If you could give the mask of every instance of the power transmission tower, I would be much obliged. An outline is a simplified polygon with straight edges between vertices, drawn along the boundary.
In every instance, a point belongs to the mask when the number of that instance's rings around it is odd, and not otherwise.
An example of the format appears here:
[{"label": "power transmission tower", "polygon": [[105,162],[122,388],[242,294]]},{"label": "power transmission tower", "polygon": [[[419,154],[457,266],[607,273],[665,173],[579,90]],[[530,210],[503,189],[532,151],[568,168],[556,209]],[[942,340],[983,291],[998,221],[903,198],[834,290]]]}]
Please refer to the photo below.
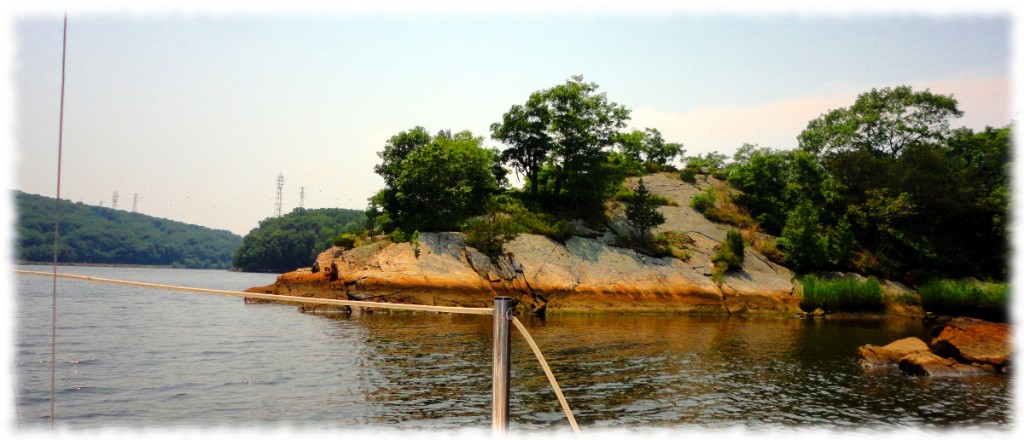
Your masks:
[{"label": "power transmission tower", "polygon": [[281,216],[282,206],[282,196],[283,184],[284,180],[283,175],[279,173],[277,180],[277,190],[276,195],[274,216],[277,217]]},{"label": "power transmission tower", "polygon": [[136,213],[137,211],[137,205],[138,197],[138,193],[134,193],[132,209],[132,213]]},{"label": "power transmission tower", "polygon": [[300,202],[299,206],[300,208],[304,208],[304,187],[300,187]]},{"label": "power transmission tower", "polygon": [[118,192],[116,191],[114,191],[112,197],[112,209],[117,209],[118,196]]}]

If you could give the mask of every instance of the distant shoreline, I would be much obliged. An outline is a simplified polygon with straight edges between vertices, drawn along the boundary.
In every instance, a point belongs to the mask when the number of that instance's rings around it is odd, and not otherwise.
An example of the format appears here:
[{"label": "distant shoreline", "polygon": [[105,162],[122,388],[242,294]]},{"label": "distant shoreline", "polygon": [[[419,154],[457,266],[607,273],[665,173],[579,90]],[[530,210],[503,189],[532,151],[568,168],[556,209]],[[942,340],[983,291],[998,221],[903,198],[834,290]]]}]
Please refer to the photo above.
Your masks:
[{"label": "distant shoreline", "polygon": [[[82,263],[58,262],[58,266],[81,267],[112,267],[135,268],[170,269],[183,269],[210,270],[235,271],[232,269],[208,268],[194,268],[176,267],[172,265],[155,265],[133,264],[90,263]],[[15,265],[53,266],[53,262],[23,261],[19,260],[14,262]]]}]

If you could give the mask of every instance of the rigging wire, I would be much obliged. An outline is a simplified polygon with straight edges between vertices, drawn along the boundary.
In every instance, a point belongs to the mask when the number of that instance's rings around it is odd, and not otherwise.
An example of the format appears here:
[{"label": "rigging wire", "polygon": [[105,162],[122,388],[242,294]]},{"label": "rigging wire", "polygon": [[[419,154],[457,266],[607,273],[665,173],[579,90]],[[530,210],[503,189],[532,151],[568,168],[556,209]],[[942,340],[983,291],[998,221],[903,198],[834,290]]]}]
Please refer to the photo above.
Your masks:
[{"label": "rigging wire", "polygon": [[57,267],[59,251],[59,239],[61,179],[64,109],[66,61],[67,29],[68,16],[65,10],[63,26],[62,58],[61,73],[61,89],[58,146],[56,192],[54,222],[53,271],[52,298],[51,343],[51,382],[50,399],[51,403],[50,426],[51,432],[54,428],[55,420],[55,399],[56,343],[57,295]]}]

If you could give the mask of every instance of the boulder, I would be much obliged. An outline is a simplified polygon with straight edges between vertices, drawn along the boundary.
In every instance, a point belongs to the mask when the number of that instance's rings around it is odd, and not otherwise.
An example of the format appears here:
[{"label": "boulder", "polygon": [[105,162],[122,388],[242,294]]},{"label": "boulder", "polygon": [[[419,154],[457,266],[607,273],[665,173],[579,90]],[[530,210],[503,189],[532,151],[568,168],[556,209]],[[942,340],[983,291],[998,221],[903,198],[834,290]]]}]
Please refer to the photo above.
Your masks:
[{"label": "boulder", "polygon": [[916,337],[908,337],[880,347],[869,344],[858,348],[857,355],[859,365],[866,370],[870,370],[894,368],[898,367],[901,359],[911,354],[924,353],[930,353],[928,344]]},{"label": "boulder", "polygon": [[1010,359],[1012,352],[1012,330],[1009,324],[994,323],[972,318],[955,318],[945,325],[931,343],[931,349],[938,355],[944,357],[950,357],[964,363],[972,363],[989,364],[999,368],[1005,366]]},{"label": "boulder", "polygon": [[951,377],[970,376],[991,374],[995,371],[990,367],[986,368],[976,365],[968,365],[957,362],[955,359],[942,357],[930,352],[927,351],[908,354],[899,360],[899,366],[900,370],[910,374],[931,376],[936,377]]}]

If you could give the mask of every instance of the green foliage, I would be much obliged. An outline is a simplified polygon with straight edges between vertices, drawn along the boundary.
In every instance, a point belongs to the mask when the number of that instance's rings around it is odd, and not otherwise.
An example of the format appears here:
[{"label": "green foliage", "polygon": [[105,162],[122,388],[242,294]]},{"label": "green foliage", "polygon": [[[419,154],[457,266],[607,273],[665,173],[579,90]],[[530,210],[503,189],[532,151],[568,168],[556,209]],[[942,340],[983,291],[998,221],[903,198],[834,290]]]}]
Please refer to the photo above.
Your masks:
[{"label": "green foliage", "polygon": [[403,132],[393,137],[379,154],[385,162],[374,169],[385,179],[386,188],[371,201],[370,212],[378,205],[387,217],[381,224],[385,231],[395,228],[408,230],[445,231],[460,229],[468,218],[481,213],[485,203],[491,195],[499,191],[499,183],[494,170],[498,160],[495,152],[481,147],[482,139],[467,131],[453,135],[442,131],[432,138],[421,136],[426,131],[418,127],[410,132],[416,136]]},{"label": "green foliage", "polygon": [[694,196],[690,202],[690,206],[703,214],[708,212],[715,207],[716,199],[712,189],[708,188],[703,192]]},{"label": "green foliage", "polygon": [[785,256],[785,260],[789,267],[798,272],[806,272],[818,268],[824,267],[827,263],[828,245],[827,239],[823,236],[819,222],[819,210],[811,204],[806,202],[800,204],[789,214],[781,236],[776,243]]},{"label": "green foliage", "polygon": [[587,218],[602,214],[604,201],[613,194],[624,178],[623,169],[612,162],[608,148],[612,146],[629,117],[629,109],[608,100],[604,93],[597,93],[598,86],[593,83],[584,83],[582,76],[574,76],[562,84],[532,93],[524,106],[513,106],[500,123],[492,125],[492,135],[511,147],[501,154],[504,161],[525,174],[531,189],[530,194],[535,196],[544,191],[548,196],[537,199],[545,201],[549,207],[557,206],[569,211],[569,216]]},{"label": "green foliage", "polygon": [[[1009,234],[1008,225],[1009,178],[1011,126],[975,132],[966,128],[949,131],[949,120],[961,115],[953,98],[928,92],[914,93],[908,86],[863,93],[851,107],[834,110],[811,122],[800,136],[800,150],[774,151],[747,144],[739,149],[728,169],[728,182],[740,192],[732,200],[746,208],[766,232],[782,236],[777,242],[789,265],[802,272],[828,268],[858,270],[915,283],[927,278],[968,276],[999,279],[1008,277]],[[720,218],[715,207],[705,216]]]},{"label": "green foliage", "polygon": [[691,258],[691,254],[688,249],[695,243],[694,240],[684,233],[676,231],[667,231],[655,235],[652,239],[653,250],[656,255],[661,256],[670,255],[683,261],[687,261]]},{"label": "green foliage", "polygon": [[836,312],[877,311],[883,309],[882,292],[880,283],[872,277],[862,281],[854,278],[846,277],[829,280],[821,280],[813,276],[806,276],[800,280],[803,286],[803,290],[800,308],[806,311],[812,311],[817,308],[830,312]]},{"label": "green foliage", "polygon": [[727,272],[735,271],[741,269],[744,258],[744,252],[745,244],[742,236],[740,232],[735,230],[729,230],[727,234],[725,242],[716,247],[714,256],[712,260],[714,267],[712,278],[717,284],[721,284]]},{"label": "green foliage", "polygon": [[332,243],[334,246],[343,247],[347,249],[351,249],[356,246],[356,245],[359,240],[359,236],[355,234],[347,232],[344,232],[332,239]]},{"label": "green foliage", "polygon": [[908,85],[894,88],[874,89],[859,96],[850,108],[833,110],[810,122],[805,130],[799,136],[800,149],[827,156],[850,151],[862,151],[878,156],[898,157],[904,148],[917,144],[940,144],[949,133],[949,119],[963,115],[957,108],[957,101],[950,96],[934,94],[928,91],[915,92]]},{"label": "green foliage", "polygon": [[622,133],[617,136],[618,148],[625,159],[624,166],[627,175],[638,176],[648,172],[658,172],[666,168],[675,158],[684,154],[681,143],[667,143],[658,129],[648,128],[642,131],[638,129],[628,133]]},{"label": "green foliage", "polygon": [[365,214],[361,211],[335,208],[313,209],[297,208],[291,212],[280,217],[268,218],[260,222],[258,227],[252,230],[243,238],[242,243],[235,251],[232,260],[235,268],[248,272],[284,272],[311,265],[319,253],[331,246],[335,238],[345,232],[360,229],[366,221]]},{"label": "green foliage", "polygon": [[463,232],[466,238],[466,244],[493,258],[502,254],[504,244],[518,235],[520,228],[507,213],[498,212],[494,209],[490,209],[486,214],[472,219],[471,218]]},{"label": "green foliage", "polygon": [[1007,283],[989,283],[972,280],[933,280],[921,286],[918,290],[923,308],[927,311],[935,313],[956,316],[970,316],[985,319],[1000,321],[1005,321],[1008,314],[1008,307],[1010,303],[1010,290]]},{"label": "green foliage", "polygon": [[[229,268],[231,264],[231,252],[242,241],[241,237],[227,231],[211,229],[146,215],[61,200],[59,204],[60,224],[59,262],[71,263],[154,265],[194,268]],[[14,256],[19,260],[37,262],[53,261],[54,221],[58,202],[52,198],[15,191],[14,198],[17,216]]]},{"label": "green foliage", "polygon": [[635,229],[640,232],[640,236],[641,242],[646,243],[650,234],[650,230],[664,223],[665,221],[664,215],[657,211],[657,204],[654,199],[645,186],[642,178],[641,178],[632,198],[627,202],[626,211],[626,217]]}]

